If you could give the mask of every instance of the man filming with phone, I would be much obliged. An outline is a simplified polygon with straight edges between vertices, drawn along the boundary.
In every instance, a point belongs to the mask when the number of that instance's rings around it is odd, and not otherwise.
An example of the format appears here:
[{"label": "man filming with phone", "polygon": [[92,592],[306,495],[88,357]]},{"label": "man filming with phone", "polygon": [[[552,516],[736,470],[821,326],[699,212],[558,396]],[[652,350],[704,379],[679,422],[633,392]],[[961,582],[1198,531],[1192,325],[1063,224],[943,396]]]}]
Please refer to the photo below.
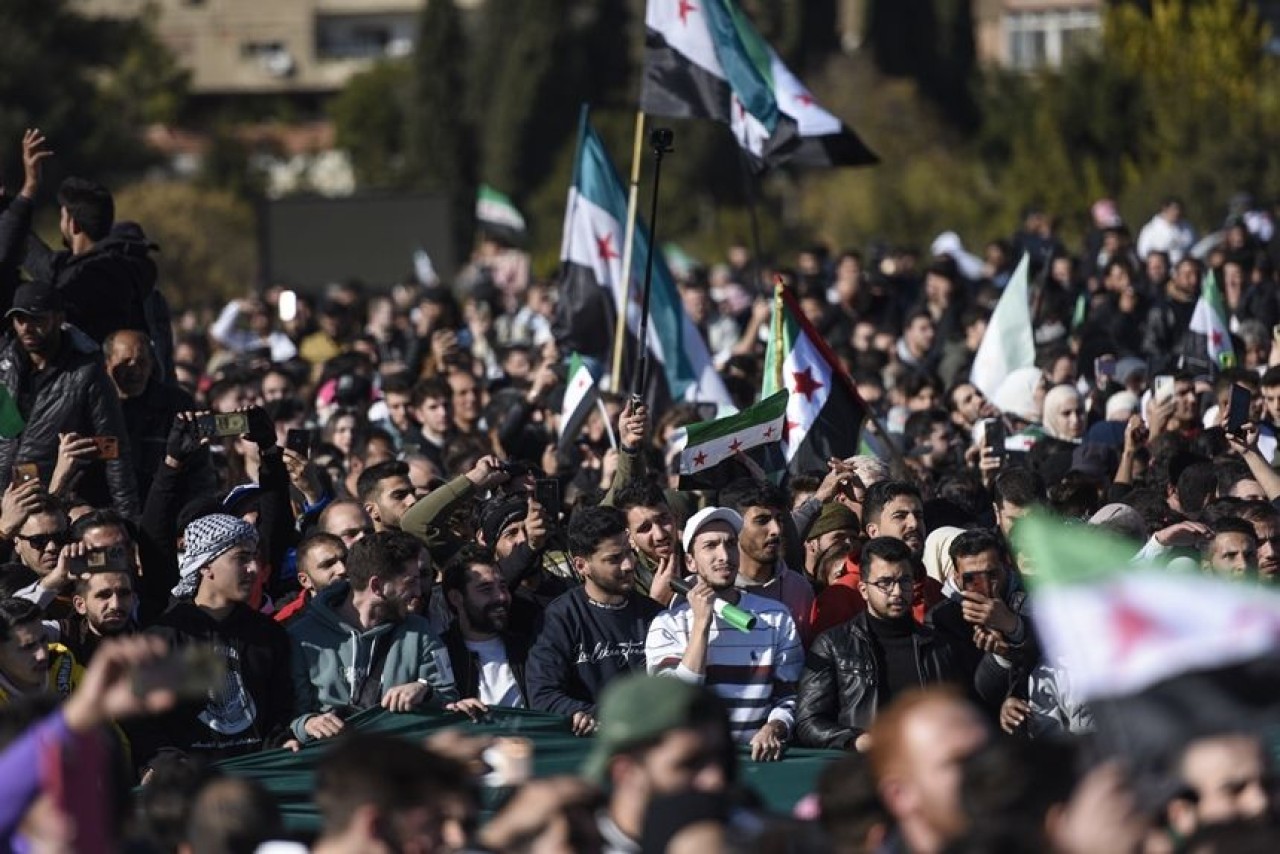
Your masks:
[{"label": "man filming with phone", "polygon": [[[1028,621],[1020,614],[1026,598],[1021,591],[1012,590],[1003,544],[994,531],[975,528],[959,534],[948,548],[954,569],[944,582],[943,593],[947,598],[929,610],[927,621],[954,648],[957,663],[964,674],[966,682],[975,681],[978,694],[996,710],[1007,694],[1009,675],[1018,663],[1031,661],[1037,654]],[[983,663],[989,653],[992,661]]]}]

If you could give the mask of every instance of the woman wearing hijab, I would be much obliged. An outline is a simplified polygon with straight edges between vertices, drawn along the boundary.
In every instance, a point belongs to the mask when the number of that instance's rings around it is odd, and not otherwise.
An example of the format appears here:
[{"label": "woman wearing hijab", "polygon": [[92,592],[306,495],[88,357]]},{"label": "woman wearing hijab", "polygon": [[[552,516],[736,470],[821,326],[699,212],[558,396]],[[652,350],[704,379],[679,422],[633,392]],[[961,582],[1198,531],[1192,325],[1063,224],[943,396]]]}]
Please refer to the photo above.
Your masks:
[{"label": "woman wearing hijab", "polygon": [[1082,397],[1074,387],[1065,384],[1052,387],[1045,396],[1043,411],[1044,436],[1032,449],[1028,457],[1029,466],[1040,474],[1048,485],[1057,482],[1071,469],[1073,453],[1083,437],[1085,426],[1085,417]]}]

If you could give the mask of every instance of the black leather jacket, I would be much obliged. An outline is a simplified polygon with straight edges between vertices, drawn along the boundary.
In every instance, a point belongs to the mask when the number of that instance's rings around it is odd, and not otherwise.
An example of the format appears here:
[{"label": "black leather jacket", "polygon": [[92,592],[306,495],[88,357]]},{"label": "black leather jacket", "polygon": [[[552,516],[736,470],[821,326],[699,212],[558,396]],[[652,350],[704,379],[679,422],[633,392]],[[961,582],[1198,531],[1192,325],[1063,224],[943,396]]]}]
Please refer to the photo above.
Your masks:
[{"label": "black leather jacket", "polygon": [[[797,736],[801,746],[821,748],[851,749],[856,738],[870,726],[877,712],[881,679],[865,610],[852,619],[821,634],[810,647],[798,689]],[[940,682],[960,682],[963,678],[950,646],[929,627],[916,624],[912,630],[920,686]]]}]

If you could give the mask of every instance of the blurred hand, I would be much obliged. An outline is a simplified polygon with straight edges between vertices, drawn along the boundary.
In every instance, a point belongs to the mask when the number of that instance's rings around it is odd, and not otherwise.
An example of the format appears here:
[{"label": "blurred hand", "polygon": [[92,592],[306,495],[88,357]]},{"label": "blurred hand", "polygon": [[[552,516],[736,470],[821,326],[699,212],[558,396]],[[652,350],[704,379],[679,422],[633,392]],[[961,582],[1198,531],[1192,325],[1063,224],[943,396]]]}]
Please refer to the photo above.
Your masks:
[{"label": "blurred hand", "polygon": [[1014,697],[1009,697],[1004,700],[1000,710],[999,719],[1001,728],[1005,733],[1014,734],[1027,718],[1030,712],[1029,704],[1026,700]]},{"label": "blurred hand", "polygon": [[580,737],[589,735],[595,731],[597,723],[592,715],[586,712],[575,712],[571,719],[571,727],[573,734]]},{"label": "blurred hand", "polygon": [[61,494],[70,487],[76,475],[86,463],[98,458],[99,454],[97,446],[92,437],[82,437],[74,433],[59,433],[59,447],[54,469],[50,477],[49,492],[56,495]]},{"label": "blurred hand", "polygon": [[643,403],[637,404],[629,398],[618,418],[618,439],[621,448],[633,451],[637,450],[644,444],[648,430],[648,417],[647,408]]},{"label": "blurred hand", "polygon": [[524,525],[529,547],[535,551],[542,549],[546,544],[549,535],[551,522],[541,504],[531,497],[528,501],[528,509]]},{"label": "blurred hand", "polygon": [[693,630],[707,635],[714,620],[714,612],[713,605],[716,595],[715,590],[700,578],[686,596],[693,615]]},{"label": "blurred hand", "polygon": [[182,468],[189,460],[208,440],[201,440],[195,423],[200,415],[209,414],[205,412],[183,412],[176,414],[166,442],[166,463],[175,468]]},{"label": "blurred hand", "polygon": [[264,408],[259,406],[252,406],[245,410],[248,422],[248,429],[244,436],[249,440],[263,450],[276,446],[277,440],[275,426]]},{"label": "blurred hand", "polygon": [[1125,427],[1123,453],[1131,455],[1139,449],[1145,446],[1149,435],[1140,415],[1134,414],[1129,419]]},{"label": "blurred hand", "polygon": [[53,155],[52,151],[44,148],[46,140],[40,129],[27,129],[24,133],[22,143],[22,157],[24,173],[24,183],[20,194],[31,200],[36,195],[40,182],[42,168],[41,164],[43,160]]},{"label": "blurred hand", "polygon": [[459,761],[466,766],[471,774],[478,777],[486,773],[488,767],[483,758],[485,751],[494,744],[495,737],[486,735],[472,735],[457,727],[447,727],[428,736],[423,743],[431,751]]},{"label": "blurred hand", "polygon": [[969,623],[986,627],[1010,635],[1018,629],[1018,618],[999,597],[989,597],[973,591],[964,591],[962,595],[963,599],[961,603],[963,618]]},{"label": "blurred hand", "polygon": [[674,596],[674,591],[671,587],[671,582],[677,575],[678,558],[674,550],[671,554],[659,559],[649,589],[650,598],[665,606],[669,606]]},{"label": "blurred hand", "polygon": [[[590,816],[601,794],[588,783],[578,777],[561,776],[529,781],[517,789],[514,795],[493,818],[482,827],[479,839],[480,847],[492,851],[523,851],[552,852],[573,850],[575,827],[595,827]],[[583,815],[575,820],[572,814],[577,811]]]},{"label": "blurred hand", "polygon": [[1048,826],[1049,841],[1053,850],[1065,854],[1126,854],[1140,849],[1140,844],[1148,829],[1149,819],[1142,813],[1119,765],[1115,762],[1108,762],[1091,770],[1078,785],[1057,821]]},{"label": "blurred hand", "polygon": [[446,363],[457,355],[459,349],[456,333],[450,329],[438,329],[431,334],[430,345],[431,356],[438,370],[442,370]]},{"label": "blurred hand", "polygon": [[83,557],[87,550],[84,544],[80,542],[73,542],[62,547],[54,570],[50,572],[40,579],[39,584],[43,589],[59,593],[63,592],[71,582],[72,576],[71,566],[73,562]]},{"label": "blurred hand", "polygon": [[7,540],[12,540],[25,522],[39,507],[42,500],[43,490],[39,480],[32,480],[16,485],[11,483],[5,490],[0,505],[0,536]]},{"label": "blurred hand", "polygon": [[304,723],[304,729],[308,736],[317,740],[333,737],[341,733],[345,728],[345,723],[342,718],[331,712],[310,716]]},{"label": "blurred hand", "polygon": [[1003,657],[1007,657],[1010,647],[1002,633],[982,626],[975,626],[973,633],[974,646],[985,653],[989,653]]},{"label": "blurred hand", "polygon": [[315,505],[323,495],[315,477],[315,468],[301,455],[292,449],[284,448],[282,454],[284,463],[287,470],[291,484],[301,493],[309,505]]},{"label": "blurred hand", "polygon": [[1158,531],[1154,535],[1155,540],[1162,546],[1169,547],[1199,548],[1200,544],[1211,535],[1209,527],[1197,522],[1185,521],[1167,527]]},{"label": "blurred hand", "polygon": [[174,705],[177,697],[171,689],[157,688],[140,696],[135,691],[132,676],[139,667],[161,660],[170,652],[163,638],[141,634],[103,640],[90,661],[78,686],[64,705],[63,712],[68,726],[75,732],[87,732],[109,721],[149,714],[163,713]]},{"label": "blurred hand", "polygon": [[508,481],[511,477],[501,470],[501,462],[496,456],[488,455],[480,458],[466,474],[467,479],[475,485],[477,489],[486,490]]},{"label": "blurred hand", "polygon": [[600,480],[601,488],[608,490],[617,471],[618,463],[618,458],[620,453],[617,449],[611,448],[606,450],[601,461],[601,475]]},{"label": "blurred hand", "polygon": [[783,758],[787,746],[786,737],[787,733],[785,724],[777,721],[772,721],[765,724],[752,738],[750,742],[752,760],[757,761],[779,761]]}]

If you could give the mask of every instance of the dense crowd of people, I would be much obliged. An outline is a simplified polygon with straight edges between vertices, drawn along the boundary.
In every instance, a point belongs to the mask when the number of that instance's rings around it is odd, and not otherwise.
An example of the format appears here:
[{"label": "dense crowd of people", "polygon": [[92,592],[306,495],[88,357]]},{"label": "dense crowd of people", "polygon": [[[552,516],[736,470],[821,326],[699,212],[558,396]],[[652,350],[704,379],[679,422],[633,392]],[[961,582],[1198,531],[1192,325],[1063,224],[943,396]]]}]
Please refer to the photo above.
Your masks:
[{"label": "dense crowd of people", "polygon": [[[1276,812],[1270,750],[1257,732],[1226,730],[1170,745],[1158,786],[1140,786],[1092,738],[1098,724],[1067,666],[1043,650],[1026,578],[1037,571],[1009,542],[1020,517],[1039,508],[1129,538],[1137,560],[1175,556],[1188,570],[1271,583],[1279,577],[1280,300],[1271,220],[1240,200],[1222,228],[1199,242],[1172,199],[1135,236],[1109,201],[1098,202],[1084,246],[1067,249],[1046,212],[1030,209],[1018,232],[973,257],[948,233],[925,253],[889,246],[832,255],[816,246],[776,266],[735,245],[721,264],[678,270],[680,293],[739,408],[758,400],[771,301],[762,284],[781,275],[851,377],[891,453],[851,455],[782,479],[740,476],[718,491],[680,489],[675,438],[701,415],[693,403],[650,406],[606,390],[577,435],[562,424],[569,355],[558,347],[555,280],[531,279],[520,252],[487,237],[454,282],[336,283],[313,295],[276,288],[225,304],[171,310],[142,224],[117,221],[109,190],[71,177],[55,193],[64,248],[49,248],[32,229],[48,145],[37,130],[22,139],[23,185],[0,203],[0,483],[0,829],[12,850],[254,851],[437,851],[1265,851]],[[494,765],[494,740],[467,735],[467,724],[503,707],[552,713],[592,746],[580,776],[517,781],[483,822],[479,779]],[[1011,372],[990,400],[967,378],[993,306],[1025,253],[1038,364]],[[290,842],[277,804],[259,783],[219,771],[216,760],[318,745],[316,838]],[[791,816],[771,814],[745,781],[743,763],[780,762],[796,747],[841,750]],[[1191,316],[1207,269],[1222,283],[1236,358],[1214,363],[1188,341]],[[377,707],[396,715],[436,709],[460,722],[420,743],[361,730],[351,718]],[[1247,423],[1227,423],[1233,388],[1249,396]]]}]

